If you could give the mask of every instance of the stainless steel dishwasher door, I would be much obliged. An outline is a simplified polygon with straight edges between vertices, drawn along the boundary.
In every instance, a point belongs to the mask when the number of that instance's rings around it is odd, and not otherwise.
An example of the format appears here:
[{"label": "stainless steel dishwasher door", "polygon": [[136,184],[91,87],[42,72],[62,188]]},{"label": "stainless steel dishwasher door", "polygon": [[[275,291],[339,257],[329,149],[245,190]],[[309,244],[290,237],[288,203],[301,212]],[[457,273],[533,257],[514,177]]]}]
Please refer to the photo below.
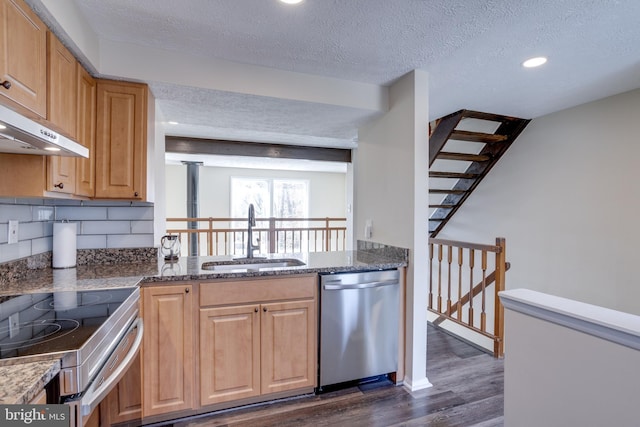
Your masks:
[{"label": "stainless steel dishwasher door", "polygon": [[320,362],[319,387],[395,372],[398,364],[399,298],[399,270],[394,270],[320,275],[321,304],[320,325]]}]

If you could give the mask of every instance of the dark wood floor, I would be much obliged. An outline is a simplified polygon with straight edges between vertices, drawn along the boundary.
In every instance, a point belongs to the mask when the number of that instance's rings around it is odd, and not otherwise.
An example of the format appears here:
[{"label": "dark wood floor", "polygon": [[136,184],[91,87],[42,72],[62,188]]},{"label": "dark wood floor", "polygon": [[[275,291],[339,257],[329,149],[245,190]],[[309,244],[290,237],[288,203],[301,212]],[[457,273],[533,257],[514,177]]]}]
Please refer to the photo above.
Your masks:
[{"label": "dark wood floor", "polygon": [[348,388],[315,396],[311,395],[279,402],[226,411],[205,417],[174,423],[175,427],[229,426],[235,427],[302,426],[345,426],[352,427],[367,426],[437,426],[442,427],[465,426],[490,427],[503,426],[503,362],[429,325],[428,332],[427,376],[434,387],[410,394],[405,388],[382,383]]}]

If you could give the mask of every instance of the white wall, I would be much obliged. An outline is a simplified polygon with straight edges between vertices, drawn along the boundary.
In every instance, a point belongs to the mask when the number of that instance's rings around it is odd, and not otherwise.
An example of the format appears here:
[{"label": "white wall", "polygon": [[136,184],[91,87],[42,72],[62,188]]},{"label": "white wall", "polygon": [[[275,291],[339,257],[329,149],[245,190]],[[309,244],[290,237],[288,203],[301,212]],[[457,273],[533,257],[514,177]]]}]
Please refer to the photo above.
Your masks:
[{"label": "white wall", "polygon": [[637,284],[640,205],[640,168],[637,163],[640,158],[640,89],[534,119],[437,237],[491,244],[497,236],[507,237],[507,260],[511,262],[506,282],[507,289],[526,288],[640,315],[640,288]]},{"label": "white wall", "polygon": [[640,349],[640,317],[519,289],[502,293],[505,306],[505,339],[509,346],[505,358],[504,425],[521,427],[608,426],[639,426],[637,409],[640,392]]},{"label": "white wall", "polygon": [[[347,216],[346,207],[346,174],[342,173],[286,171],[281,171],[262,169],[249,169],[200,166],[199,171],[199,216],[204,217],[230,217],[230,181],[232,177],[288,178],[293,179],[304,179],[309,181],[310,200],[309,213],[311,217],[343,217]],[[166,165],[167,203],[167,217],[186,217],[186,165]]]},{"label": "white wall", "polygon": [[373,123],[359,130],[359,140],[354,169],[354,226],[356,239],[363,241],[365,220],[372,220],[373,227],[372,241],[411,249],[407,283],[407,300],[406,345],[407,357],[405,382],[410,389],[416,390],[430,385],[426,376],[426,314],[428,287],[428,232],[427,227],[428,201],[428,76],[424,71],[417,70],[407,74],[390,88],[390,107],[388,112]]}]

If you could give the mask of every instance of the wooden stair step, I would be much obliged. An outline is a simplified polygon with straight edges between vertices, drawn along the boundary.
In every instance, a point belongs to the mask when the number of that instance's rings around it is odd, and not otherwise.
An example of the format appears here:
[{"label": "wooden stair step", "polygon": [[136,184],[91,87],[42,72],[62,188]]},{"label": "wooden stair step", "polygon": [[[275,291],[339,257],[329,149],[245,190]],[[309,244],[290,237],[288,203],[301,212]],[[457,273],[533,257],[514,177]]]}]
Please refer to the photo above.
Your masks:
[{"label": "wooden stair step", "polygon": [[455,172],[433,171],[429,171],[429,178],[441,178],[464,179],[474,179],[482,176],[482,174],[476,173],[467,173]]},{"label": "wooden stair step", "polygon": [[467,190],[453,189],[429,189],[429,193],[436,194],[463,194],[467,193]]},{"label": "wooden stair step", "polygon": [[523,119],[515,117],[501,115],[489,113],[480,112],[471,110],[461,110],[462,114],[462,118],[472,118],[503,123],[505,122],[522,121]]},{"label": "wooden stair step", "polygon": [[448,152],[441,152],[437,154],[437,159],[448,160],[462,161],[479,162],[483,162],[491,160],[491,156],[487,155],[475,154],[460,153]]},{"label": "wooden stair step", "polygon": [[505,141],[508,137],[507,135],[483,133],[459,130],[454,130],[451,135],[449,139],[464,141],[486,143],[496,143]]}]

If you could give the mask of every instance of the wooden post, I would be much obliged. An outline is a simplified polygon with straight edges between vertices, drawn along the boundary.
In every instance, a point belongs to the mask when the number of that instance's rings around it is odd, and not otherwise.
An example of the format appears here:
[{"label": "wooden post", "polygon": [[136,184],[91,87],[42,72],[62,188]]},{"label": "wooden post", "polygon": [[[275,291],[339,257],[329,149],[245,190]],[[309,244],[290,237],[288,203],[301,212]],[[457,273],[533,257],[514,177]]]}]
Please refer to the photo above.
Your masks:
[{"label": "wooden post", "polygon": [[473,301],[474,295],[473,290],[474,286],[473,279],[473,271],[474,267],[475,253],[474,249],[469,248],[469,302],[468,317],[469,315],[468,322],[469,326],[474,326],[474,318]]},{"label": "wooden post", "polygon": [[447,293],[447,297],[446,312],[450,315],[452,308],[451,294],[452,290],[452,286],[451,277],[452,271],[453,247],[450,245],[448,245],[447,257],[448,263],[448,274]]},{"label": "wooden post", "polygon": [[502,249],[496,253],[495,298],[494,333],[495,337],[494,346],[494,357],[503,357],[504,353],[504,308],[499,299],[498,293],[505,290],[506,255],[506,238],[497,237],[496,240],[496,246],[498,246]]},{"label": "wooden post", "polygon": [[213,218],[209,216],[208,221],[207,239],[208,243],[208,250],[207,255],[211,256],[212,254],[213,256]]},{"label": "wooden post", "polygon": [[429,289],[428,308],[432,309],[433,307],[433,253],[434,249],[433,247],[433,243],[429,243],[429,261],[430,265],[429,272],[430,277],[429,278]]},{"label": "wooden post", "polygon": [[438,244],[438,277],[437,308],[438,312],[442,312],[442,270],[443,250],[443,246]]},{"label": "wooden post", "polygon": [[276,253],[276,238],[275,221],[276,221],[274,217],[270,217],[269,220],[269,253]]},{"label": "wooden post", "polygon": [[327,251],[327,253],[330,249],[330,235],[329,218],[327,217],[326,216],[325,221],[326,238],[325,243],[325,251]]}]

